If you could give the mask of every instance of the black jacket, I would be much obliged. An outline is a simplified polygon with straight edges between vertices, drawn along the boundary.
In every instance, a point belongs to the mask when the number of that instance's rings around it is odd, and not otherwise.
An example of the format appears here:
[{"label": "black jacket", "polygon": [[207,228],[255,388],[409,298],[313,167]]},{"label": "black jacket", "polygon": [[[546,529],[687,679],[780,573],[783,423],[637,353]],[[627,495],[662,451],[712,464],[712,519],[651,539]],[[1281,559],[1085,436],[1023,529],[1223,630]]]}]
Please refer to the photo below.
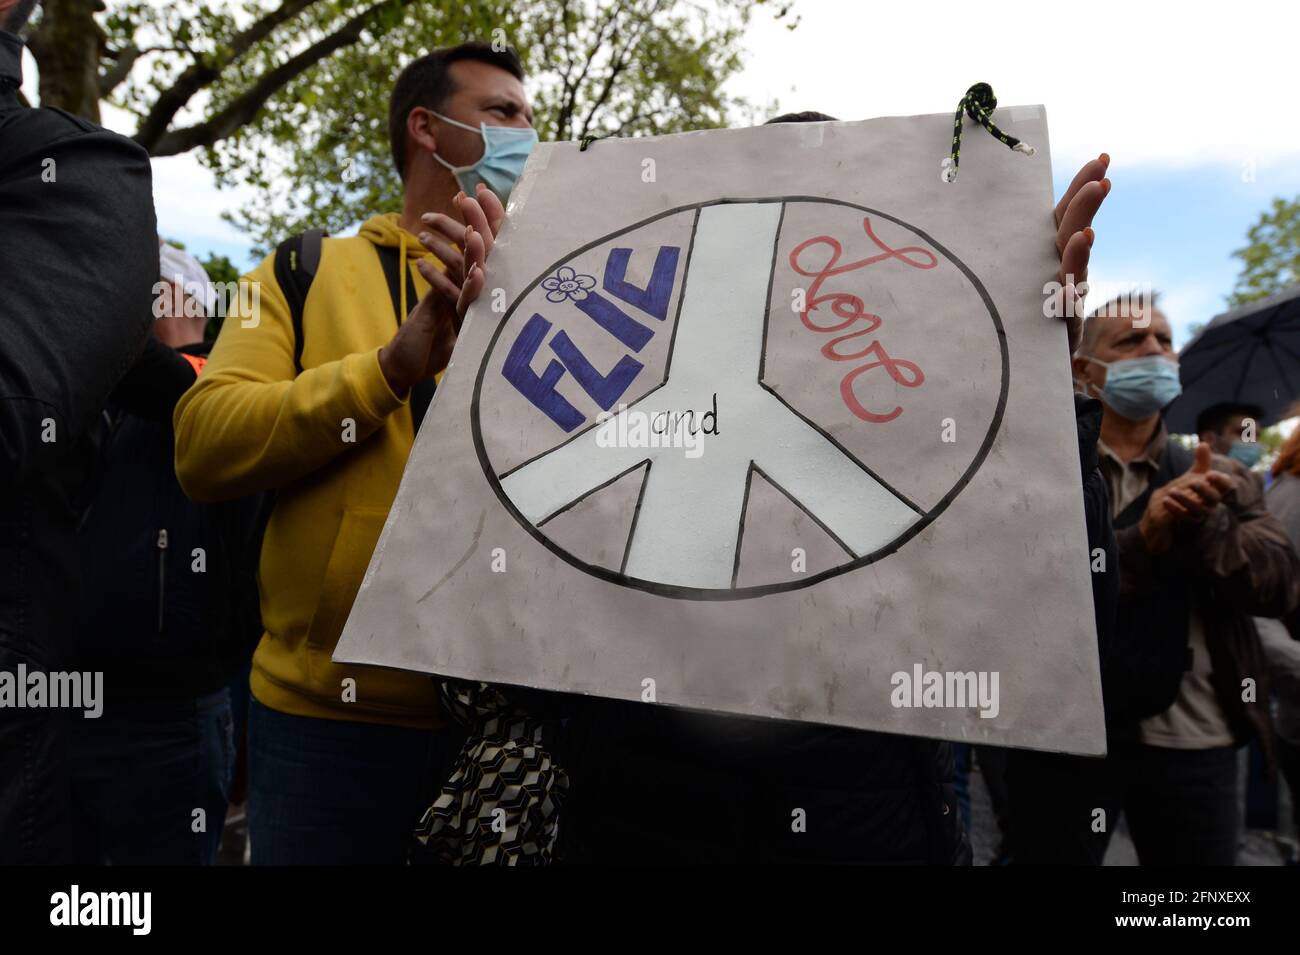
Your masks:
[{"label": "black jacket", "polygon": [[149,160],[144,150],[129,140],[55,109],[29,109],[18,102],[21,43],[11,34],[0,32],[0,263],[0,472],[0,609],[0,648],[16,651],[34,662],[60,669],[67,664],[75,631],[77,590],[75,532],[78,495],[88,461],[85,437],[115,384],[141,351],[151,320],[151,297],[159,266]]},{"label": "black jacket", "polygon": [[254,572],[258,557],[263,501],[261,495],[212,505],[194,503],[184,494],[175,475],[172,412],[181,394],[195,379],[194,367],[179,353],[205,357],[211,345],[202,342],[176,350],[152,344],[118,388],[105,416],[102,466],[79,534],[83,585],[77,669],[103,671],[111,692],[107,707],[139,701],[192,699],[224,687],[237,669],[247,663],[262,632],[257,608]]},{"label": "black jacket", "polygon": [[1104,410],[1099,400],[1075,394],[1075,404],[1082,482],[1082,496],[1091,559],[1099,549],[1105,559],[1100,562],[1090,559],[1089,564],[1098,568],[1092,575],[1092,586],[1099,659],[1104,684],[1107,666],[1114,656],[1117,637],[1117,619],[1120,589],[1118,561],[1118,547],[1107,484],[1101,471],[1097,447]]},{"label": "black jacket", "polygon": [[[114,385],[140,352],[152,318],[151,298],[159,267],[149,159],[145,151],[131,141],[58,110],[26,108],[19,100],[21,41],[0,30],[0,669],[70,670],[77,628],[78,575],[75,531],[81,491],[91,456],[86,437]],[[0,719],[0,862],[55,862],[63,858],[70,794],[66,771],[66,738],[59,710],[7,711]]]}]

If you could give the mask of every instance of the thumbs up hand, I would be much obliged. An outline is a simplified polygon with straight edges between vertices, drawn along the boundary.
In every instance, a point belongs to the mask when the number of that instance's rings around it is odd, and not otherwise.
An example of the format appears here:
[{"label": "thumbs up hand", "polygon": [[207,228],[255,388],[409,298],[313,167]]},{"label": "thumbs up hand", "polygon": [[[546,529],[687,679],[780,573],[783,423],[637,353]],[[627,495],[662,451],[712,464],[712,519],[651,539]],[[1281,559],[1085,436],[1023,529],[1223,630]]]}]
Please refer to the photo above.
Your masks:
[{"label": "thumbs up hand", "polygon": [[1197,444],[1194,454],[1194,461],[1190,473],[1201,474],[1208,474],[1210,471],[1212,453],[1208,443],[1202,441]]},{"label": "thumbs up hand", "polygon": [[1174,533],[1180,526],[1192,526],[1201,524],[1234,486],[1233,479],[1227,474],[1211,470],[1212,450],[1206,442],[1200,442],[1195,451],[1194,461],[1190,469],[1184,474],[1154,491],[1139,524],[1139,529],[1148,550],[1154,554],[1165,553],[1172,544]]}]

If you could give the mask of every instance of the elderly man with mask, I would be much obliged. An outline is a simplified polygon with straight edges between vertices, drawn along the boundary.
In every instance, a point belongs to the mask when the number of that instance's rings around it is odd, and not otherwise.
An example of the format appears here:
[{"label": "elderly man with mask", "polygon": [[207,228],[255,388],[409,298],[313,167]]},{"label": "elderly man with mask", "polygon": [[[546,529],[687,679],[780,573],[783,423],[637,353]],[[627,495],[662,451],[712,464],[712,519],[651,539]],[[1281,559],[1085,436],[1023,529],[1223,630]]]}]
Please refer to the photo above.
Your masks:
[{"label": "elderly man with mask", "polygon": [[1294,608],[1300,595],[1300,565],[1282,527],[1265,510],[1260,479],[1236,461],[1216,454],[1204,441],[1191,451],[1169,437],[1160,412],[1181,392],[1170,324],[1152,296],[1133,296],[1110,302],[1088,318],[1072,367],[1081,391],[1101,399],[1104,409],[1098,451],[1111,498],[1119,556],[1120,595],[1112,650],[1102,664],[1110,753],[1102,767],[1079,767],[1081,785],[1060,785],[1051,808],[1015,817],[1027,862],[1100,862],[1118,811],[1123,810],[1143,865],[1231,865],[1235,860],[1238,827],[1237,749],[1257,734],[1271,759],[1272,741],[1265,668],[1252,616],[1279,617]]}]

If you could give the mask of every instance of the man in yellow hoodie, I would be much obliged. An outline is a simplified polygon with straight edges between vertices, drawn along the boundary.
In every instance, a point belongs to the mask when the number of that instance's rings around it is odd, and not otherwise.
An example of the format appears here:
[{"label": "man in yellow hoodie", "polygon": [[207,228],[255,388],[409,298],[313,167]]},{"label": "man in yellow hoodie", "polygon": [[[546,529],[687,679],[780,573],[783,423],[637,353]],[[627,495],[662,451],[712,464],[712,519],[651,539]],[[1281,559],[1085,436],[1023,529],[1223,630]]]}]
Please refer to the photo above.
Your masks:
[{"label": "man in yellow hoodie", "polygon": [[[377,668],[337,665],[330,659],[393,500],[434,379],[446,367],[464,311],[484,287],[484,265],[504,215],[503,203],[536,138],[517,56],[482,43],[468,43],[419,57],[399,75],[390,102],[390,141],[404,188],[403,210],[367,220],[356,237],[285,246],[292,254],[268,257],[247,278],[258,294],[230,311],[203,374],[175,408],[176,469],[183,488],[197,501],[217,501],[274,489],[276,502],[263,537],[259,582],[264,634],[253,660],[249,722],[250,838],[254,863],[402,863],[418,817],[430,801],[456,743],[439,710],[435,683],[427,677]],[[295,321],[293,302],[303,258],[316,266]]]}]

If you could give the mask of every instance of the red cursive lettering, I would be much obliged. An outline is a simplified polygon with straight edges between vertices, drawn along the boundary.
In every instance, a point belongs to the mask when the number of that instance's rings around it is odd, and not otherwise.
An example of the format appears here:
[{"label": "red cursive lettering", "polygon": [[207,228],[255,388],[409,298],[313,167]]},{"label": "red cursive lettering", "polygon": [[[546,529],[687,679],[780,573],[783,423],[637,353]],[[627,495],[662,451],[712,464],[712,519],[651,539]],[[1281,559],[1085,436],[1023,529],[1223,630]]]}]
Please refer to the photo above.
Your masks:
[{"label": "red cursive lettering", "polygon": [[[829,278],[895,258],[913,268],[930,269],[937,265],[938,258],[928,250],[915,246],[890,248],[873,231],[869,217],[863,219],[864,232],[881,252],[854,262],[838,265],[843,246],[831,236],[816,236],[801,243],[790,252],[789,261],[793,271],[813,279],[799,318],[809,330],[822,333],[841,332],[858,322],[862,326],[829,341],[820,349],[824,357],[836,361],[852,361],[870,356],[874,359],[853,369],[842,378],[840,390],[845,404],[854,415],[864,420],[880,423],[892,420],[902,412],[901,405],[884,414],[870,411],[861,403],[853,389],[853,382],[865,372],[878,367],[884,368],[893,380],[904,387],[916,387],[924,382],[924,375],[919,366],[908,360],[890,358],[880,341],[872,341],[860,350],[846,353],[837,349],[841,343],[877,332],[882,323],[882,317],[868,311],[860,297],[847,292],[831,292],[820,294],[824,283]],[[828,246],[831,254],[824,266],[815,270],[806,269],[799,260],[803,252],[816,244]],[[821,324],[809,316],[827,302],[839,322]]]}]

